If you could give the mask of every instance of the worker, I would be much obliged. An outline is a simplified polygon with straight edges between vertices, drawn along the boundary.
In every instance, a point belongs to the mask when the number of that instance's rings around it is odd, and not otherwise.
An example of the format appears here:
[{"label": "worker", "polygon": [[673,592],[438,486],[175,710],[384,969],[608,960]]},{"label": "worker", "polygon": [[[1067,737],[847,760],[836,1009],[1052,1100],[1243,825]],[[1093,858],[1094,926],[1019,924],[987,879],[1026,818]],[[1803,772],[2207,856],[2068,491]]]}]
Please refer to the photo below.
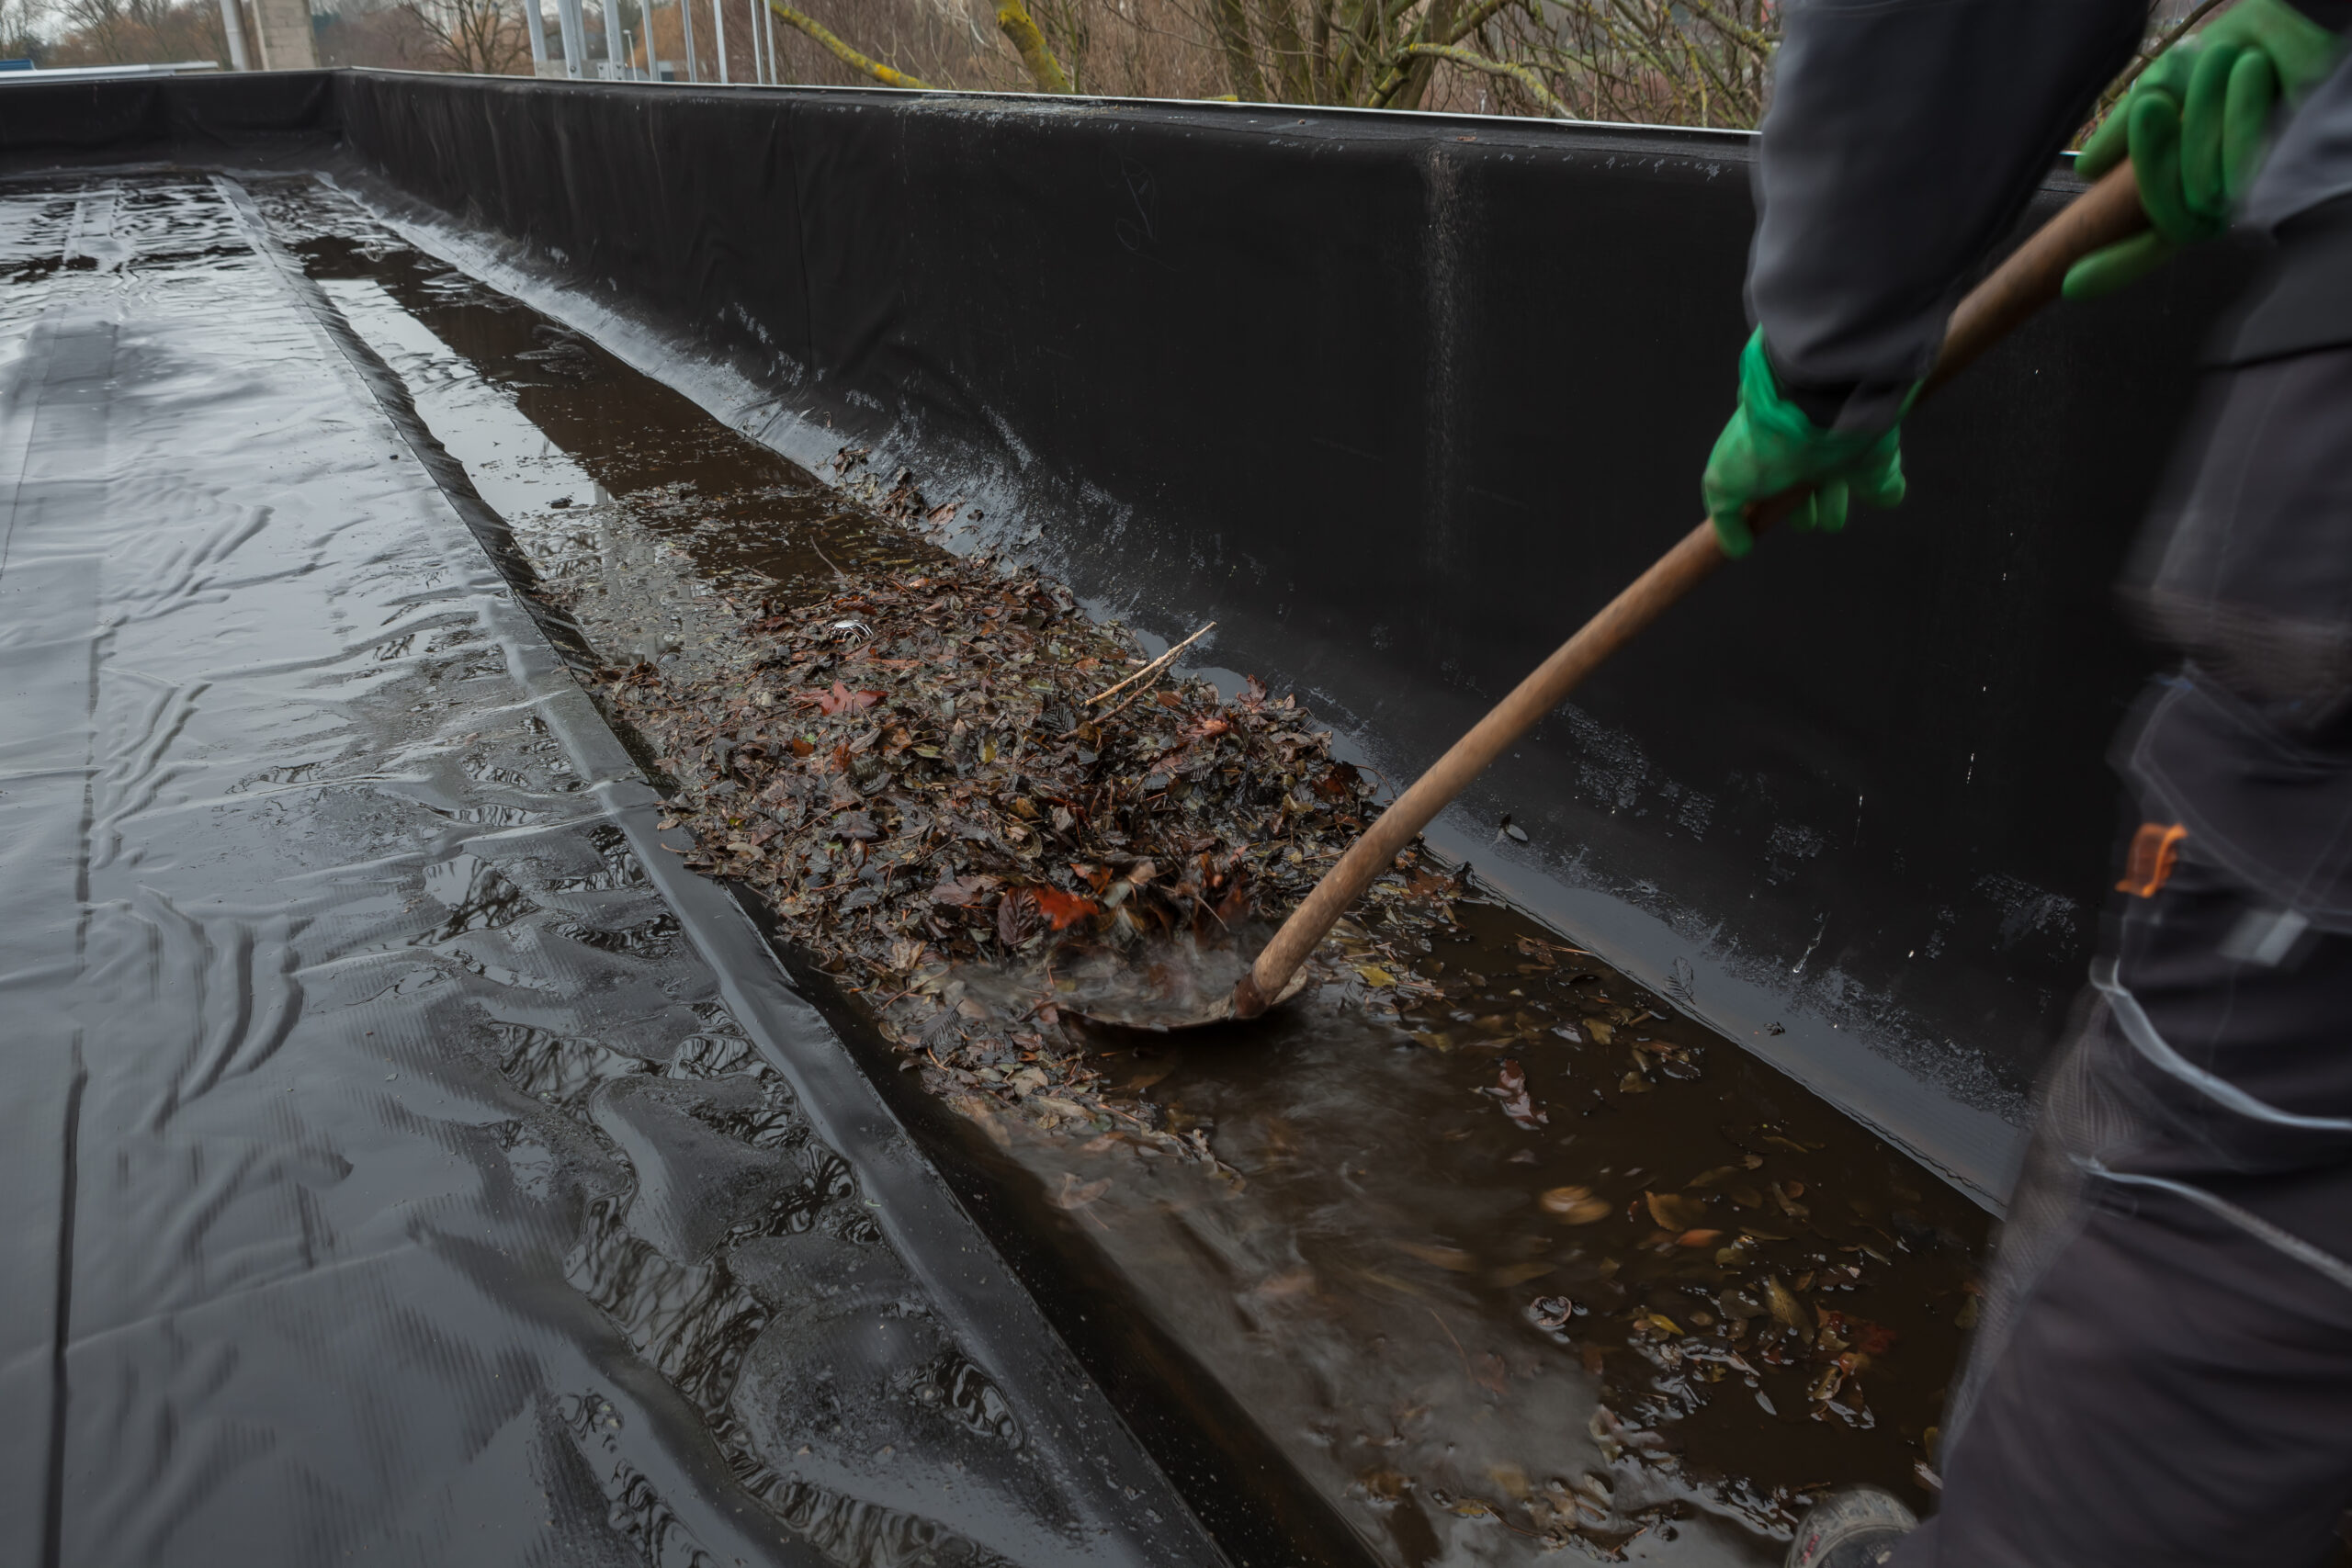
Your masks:
[{"label": "worker", "polygon": [[[2154,60],[2091,137],[2076,167],[2087,178],[2129,160],[2153,229],[2077,263],[2064,288],[2075,299],[2114,291],[2233,222],[2272,242],[2260,277],[2211,342],[2188,436],[2177,446],[2122,598],[2134,619],[2178,659],[2150,688],[2113,753],[2132,799],[2111,908],[2075,1025],[2039,1091],[2035,1131],[1987,1280],[1978,1328],[1940,1428],[1940,1505],[1924,1525],[1892,1493],[1861,1487],[1829,1495],[1802,1519],[1786,1562],[1797,1568],[2308,1568],[2328,1561],[2352,1495],[2352,73],[2344,42],[2352,0],[2239,0]],[[1757,169],[1759,214],[1747,283],[1754,333],[1738,362],[1738,404],[1706,464],[1702,493],[1726,554],[1746,554],[1757,502],[1807,488],[1795,525],[1836,534],[1855,500],[1884,508],[1904,496],[1899,433],[1959,294],[2136,49],[2147,19],[2137,0],[1790,0]]]}]

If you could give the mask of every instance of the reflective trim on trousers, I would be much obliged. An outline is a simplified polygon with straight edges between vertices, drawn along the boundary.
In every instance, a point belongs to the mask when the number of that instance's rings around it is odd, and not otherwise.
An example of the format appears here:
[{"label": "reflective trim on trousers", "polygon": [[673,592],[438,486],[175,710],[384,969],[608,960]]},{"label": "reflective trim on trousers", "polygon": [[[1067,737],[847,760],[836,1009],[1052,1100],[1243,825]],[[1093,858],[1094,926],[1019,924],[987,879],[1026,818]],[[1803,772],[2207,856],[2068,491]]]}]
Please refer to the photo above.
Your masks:
[{"label": "reflective trim on trousers", "polygon": [[2075,1162],[2090,1175],[2119,1184],[2163,1190],[2189,1201],[2284,1254],[2306,1265],[2348,1291],[2352,1291],[2352,1265],[2232,1202],[2188,1184],[2164,1178],[2115,1171],[2095,1157],[2077,1156]]},{"label": "reflective trim on trousers", "polygon": [[2136,998],[2120,981],[2118,962],[2112,958],[2095,960],[2090,972],[2091,984],[2104,997],[2128,1041],[2145,1059],[2172,1077],[2197,1089],[2224,1107],[2248,1118],[2278,1126],[2321,1132],[2352,1132],[2352,1118],[2308,1116],[2283,1111],[2251,1095],[2220,1077],[2197,1066],[2184,1058],[2162,1037]]}]

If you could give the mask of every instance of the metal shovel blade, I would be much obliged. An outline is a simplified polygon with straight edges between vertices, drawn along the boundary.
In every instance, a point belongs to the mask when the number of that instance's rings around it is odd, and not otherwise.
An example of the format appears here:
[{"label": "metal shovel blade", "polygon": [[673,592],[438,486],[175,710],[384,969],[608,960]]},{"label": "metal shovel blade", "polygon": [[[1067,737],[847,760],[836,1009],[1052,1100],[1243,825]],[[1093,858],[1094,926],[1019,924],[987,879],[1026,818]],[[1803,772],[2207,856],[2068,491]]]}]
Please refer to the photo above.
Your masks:
[{"label": "metal shovel blade", "polygon": [[[1061,1010],[1096,1025],[1163,1033],[1232,1021],[1236,1018],[1235,995],[1231,987],[1216,987],[1195,994],[1178,996],[1140,993],[1102,998],[1080,1003],[1064,1003]],[[1294,972],[1271,1005],[1279,1007],[1305,988],[1307,976],[1303,968]]]}]

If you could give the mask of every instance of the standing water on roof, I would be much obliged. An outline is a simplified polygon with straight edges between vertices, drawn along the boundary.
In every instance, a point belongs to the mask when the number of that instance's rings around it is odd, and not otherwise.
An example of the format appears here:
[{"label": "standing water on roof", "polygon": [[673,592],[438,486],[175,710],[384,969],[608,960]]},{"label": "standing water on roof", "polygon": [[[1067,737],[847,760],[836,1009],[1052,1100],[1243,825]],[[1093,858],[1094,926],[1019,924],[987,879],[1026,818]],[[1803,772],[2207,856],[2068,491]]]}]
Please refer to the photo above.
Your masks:
[{"label": "standing water on roof", "polygon": [[888,1088],[952,1106],[972,1169],[1022,1169],[1030,1221],[1121,1281],[1081,1314],[1115,1314],[1216,1384],[1381,1559],[1403,1564],[1518,1560],[1561,1549],[1603,1561],[1772,1563],[1809,1494],[1865,1479],[1932,1501],[1935,1422],[1973,1307],[1984,1216],[1917,1165],[1558,934],[1482,896],[1475,874],[1410,852],[1319,953],[1309,992],[1250,1028],[1167,1036],[1092,1028],[1074,1015],[1064,941],[1102,932],[1090,961],[1171,929],[1208,943],[1309,886],[1375,801],[1295,702],[1184,677],[1090,703],[1141,663],[1133,637],[1089,619],[1050,578],[942,548],[936,527],[955,514],[845,449],[828,486],[581,336],[415,250],[333,192],[289,181],[266,189],[269,219],[349,323],[406,382],[425,422],[510,526],[545,599],[579,626],[582,670],[698,835],[695,863],[746,890]]}]

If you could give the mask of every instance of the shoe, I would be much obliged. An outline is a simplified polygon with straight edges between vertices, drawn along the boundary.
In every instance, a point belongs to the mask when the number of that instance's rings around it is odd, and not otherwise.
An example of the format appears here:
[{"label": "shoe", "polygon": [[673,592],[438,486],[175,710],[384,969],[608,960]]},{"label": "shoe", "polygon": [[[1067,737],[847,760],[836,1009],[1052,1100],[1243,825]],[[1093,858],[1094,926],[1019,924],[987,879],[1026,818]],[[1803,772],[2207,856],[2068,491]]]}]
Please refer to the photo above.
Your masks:
[{"label": "shoe", "polygon": [[1785,1562],[1785,1568],[1876,1568],[1889,1561],[1900,1539],[1917,1527],[1918,1519],[1898,1497],[1881,1487],[1858,1484],[1827,1494],[1802,1518]]}]

